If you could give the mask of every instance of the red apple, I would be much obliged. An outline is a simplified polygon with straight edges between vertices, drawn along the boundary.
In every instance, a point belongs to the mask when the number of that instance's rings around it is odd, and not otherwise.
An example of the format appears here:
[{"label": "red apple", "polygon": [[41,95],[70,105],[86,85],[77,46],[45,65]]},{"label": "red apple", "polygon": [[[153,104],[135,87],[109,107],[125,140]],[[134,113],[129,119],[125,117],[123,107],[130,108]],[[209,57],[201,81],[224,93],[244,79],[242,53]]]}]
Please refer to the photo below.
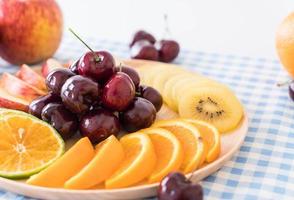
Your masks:
[{"label": "red apple", "polygon": [[39,89],[45,91],[47,90],[45,82],[45,79],[35,71],[27,65],[23,64],[18,72],[16,73],[16,77]]},{"label": "red apple", "polygon": [[57,68],[62,68],[66,67],[64,66],[58,61],[52,58],[51,58],[49,59],[48,59],[43,63],[41,71],[43,76],[46,77],[47,77],[48,74],[53,70]]},{"label": "red apple", "polygon": [[38,97],[46,94],[45,92],[38,89],[33,86],[14,76],[8,73],[4,73],[1,78],[0,83],[0,87],[2,88],[11,95],[15,97],[24,99],[30,102]]},{"label": "red apple", "polygon": [[28,110],[28,108],[29,102],[23,99],[12,96],[5,91],[4,89],[0,88],[0,107],[5,108],[19,110],[27,112]]},{"label": "red apple", "polygon": [[14,64],[21,64],[25,63],[30,64],[36,63],[52,56],[59,46],[61,40],[63,28],[63,20],[61,11],[55,0],[0,0],[0,56],[7,61]]}]

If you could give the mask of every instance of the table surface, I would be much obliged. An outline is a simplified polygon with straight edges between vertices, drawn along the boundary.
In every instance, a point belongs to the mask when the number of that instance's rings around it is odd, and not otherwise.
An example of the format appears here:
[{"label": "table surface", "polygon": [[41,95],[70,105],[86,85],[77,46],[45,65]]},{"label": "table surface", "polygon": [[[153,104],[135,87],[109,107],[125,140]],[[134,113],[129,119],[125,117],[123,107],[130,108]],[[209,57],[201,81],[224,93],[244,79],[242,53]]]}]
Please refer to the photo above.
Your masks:
[{"label": "table surface", "polygon": [[[291,199],[294,195],[294,103],[289,99],[287,87],[277,88],[276,83],[289,79],[287,75],[282,68],[276,57],[274,47],[274,30],[283,17],[294,7],[290,0],[271,1],[265,0],[255,1],[251,0],[243,1],[224,0],[220,2],[211,0],[203,1],[197,0],[192,2],[188,0],[178,1],[160,1],[150,0],[145,3],[133,0],[115,1],[96,1],[84,0],[82,4],[75,1],[64,0],[59,1],[65,16],[65,27],[70,26],[77,30],[95,49],[107,49],[117,56],[128,58],[129,54],[127,43],[131,33],[137,29],[143,27],[160,36],[163,30],[163,23],[160,19],[164,12],[169,14],[170,24],[174,37],[181,42],[183,48],[175,63],[180,64],[184,67],[201,73],[229,85],[236,93],[243,103],[249,116],[249,131],[242,147],[232,160],[226,163],[222,169],[202,181],[206,199],[281,199]],[[86,50],[78,41],[66,33],[61,46],[56,55],[60,60],[77,59]],[[3,191],[0,195],[0,199],[30,199]],[[17,68],[0,61],[1,71],[14,72]],[[147,9],[140,9],[143,5]]]},{"label": "table surface", "polygon": [[[244,143],[238,153],[217,172],[202,181],[206,199],[244,199],[248,200],[255,199],[289,199],[294,196],[294,112],[294,104],[288,97],[287,87],[279,88],[275,86],[277,82],[287,79],[287,75],[281,67],[280,63],[276,60],[269,59],[237,56],[233,54],[220,54],[182,49],[180,55],[175,62],[190,70],[194,70],[228,85],[234,90],[244,105],[249,117],[249,130]],[[70,36],[66,36],[59,51],[57,52],[56,57],[62,60],[75,59],[79,58],[82,53],[86,51],[75,39]],[[86,38],[86,40],[91,42],[95,48],[105,49],[120,57],[129,57],[129,53],[127,43],[122,43],[105,40],[100,40],[93,38]],[[27,199],[10,193],[0,192],[0,199]],[[18,68],[6,65],[0,70],[13,72]]]}]

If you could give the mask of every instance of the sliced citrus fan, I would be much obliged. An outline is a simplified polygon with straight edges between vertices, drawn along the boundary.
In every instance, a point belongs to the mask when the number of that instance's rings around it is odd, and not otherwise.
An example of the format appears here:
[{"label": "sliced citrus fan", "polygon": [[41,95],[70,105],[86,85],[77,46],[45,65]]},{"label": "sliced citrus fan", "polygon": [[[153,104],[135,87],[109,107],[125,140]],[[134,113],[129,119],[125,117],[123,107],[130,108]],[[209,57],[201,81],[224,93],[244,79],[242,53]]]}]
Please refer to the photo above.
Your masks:
[{"label": "sliced citrus fan", "polygon": [[46,123],[34,117],[23,112],[6,109],[1,109],[0,116],[0,139],[0,176],[14,179],[19,178],[25,178],[40,171],[55,161],[59,157],[61,156],[64,151],[64,142],[56,131]]},{"label": "sliced citrus fan", "polygon": [[198,120],[190,119],[186,119],[184,120],[194,125],[199,131],[203,139],[207,146],[207,150],[208,150],[206,158],[206,162],[210,163],[211,162],[217,159],[220,153],[221,149],[221,139],[220,134],[216,128],[210,124],[206,122]]},{"label": "sliced citrus fan", "polygon": [[150,138],[146,134],[140,133],[133,133],[125,136],[120,139],[120,141],[123,146],[125,154],[125,158],[118,170],[108,179],[106,180],[105,185],[106,189],[119,188],[130,186],[141,181],[152,173],[156,164],[156,156],[153,145]]},{"label": "sliced citrus fan", "polygon": [[39,173],[30,177],[27,181],[28,184],[46,187],[54,187],[59,188],[63,187],[65,182],[80,171],[83,167],[87,165],[94,156],[94,149],[90,141],[86,136],[77,142],[61,157],[57,160],[51,165]]},{"label": "sliced citrus fan", "polygon": [[142,130],[143,133],[147,134],[150,138],[153,144],[157,158],[157,162],[154,170],[150,176],[148,178],[148,182],[150,183],[159,182],[163,178],[169,173],[173,171],[175,171],[179,169],[182,163],[183,159],[183,150],[181,145],[178,139],[169,131],[165,129],[159,128],[150,128]]},{"label": "sliced citrus fan", "polygon": [[185,173],[188,173],[193,171],[197,169],[204,162],[206,155],[205,147],[200,134],[197,128],[188,122],[178,119],[174,120],[164,120],[156,122],[153,126],[155,127],[159,127],[164,128],[168,130],[173,133],[180,142],[183,148],[184,155],[184,159],[180,169]]},{"label": "sliced citrus fan", "polygon": [[68,180],[65,184],[65,188],[72,189],[86,189],[92,187],[101,183],[112,175],[122,162],[124,158],[124,153],[123,148],[119,141],[117,140],[115,136],[112,135],[97,145],[96,146],[96,152],[94,158],[77,174]]}]

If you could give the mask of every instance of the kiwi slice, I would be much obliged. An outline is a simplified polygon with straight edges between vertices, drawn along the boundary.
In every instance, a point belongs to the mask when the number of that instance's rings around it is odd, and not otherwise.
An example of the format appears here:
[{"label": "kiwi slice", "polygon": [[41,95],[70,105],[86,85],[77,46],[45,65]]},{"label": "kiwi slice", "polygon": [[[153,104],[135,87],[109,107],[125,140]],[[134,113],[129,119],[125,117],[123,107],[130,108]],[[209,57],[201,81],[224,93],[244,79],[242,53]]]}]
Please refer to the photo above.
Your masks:
[{"label": "kiwi slice", "polygon": [[180,116],[186,118],[191,118],[205,121],[212,124],[218,129],[220,133],[224,133],[236,128],[241,119],[243,115],[243,110],[242,106],[240,102],[234,94],[234,93],[227,88],[223,86],[219,87],[215,86],[207,86],[209,87],[204,87],[187,89],[184,95],[180,98],[178,107]]}]

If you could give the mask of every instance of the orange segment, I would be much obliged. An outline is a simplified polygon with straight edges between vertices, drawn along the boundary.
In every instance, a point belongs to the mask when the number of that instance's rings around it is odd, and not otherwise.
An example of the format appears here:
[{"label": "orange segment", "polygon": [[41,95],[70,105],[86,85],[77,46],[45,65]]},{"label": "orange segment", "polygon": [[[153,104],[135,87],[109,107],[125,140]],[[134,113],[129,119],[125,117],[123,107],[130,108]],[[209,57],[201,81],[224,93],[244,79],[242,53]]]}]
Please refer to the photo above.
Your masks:
[{"label": "orange segment", "polygon": [[204,141],[207,145],[208,146],[208,150],[206,158],[206,162],[210,163],[211,162],[217,159],[220,153],[221,149],[221,139],[220,134],[216,128],[210,124],[206,122],[198,120],[190,119],[185,119],[185,121],[186,121],[193,124],[195,126],[196,126],[200,133]]},{"label": "orange segment", "polygon": [[134,184],[139,182],[151,174],[155,166],[156,162],[156,156],[155,151],[150,138],[145,134],[136,132],[136,133],[129,134],[119,139],[124,149],[125,154],[125,158],[118,170],[108,179],[106,180],[105,185],[107,189],[118,188],[126,187]]},{"label": "orange segment", "polygon": [[175,171],[179,169],[182,163],[183,159],[183,150],[181,145],[177,138],[169,131],[161,128],[151,128],[147,129],[141,131],[146,134],[150,137],[150,138],[153,144],[157,158],[157,162],[154,170],[150,176],[148,178],[148,182],[150,183],[159,182],[163,178],[169,173],[172,171]]},{"label": "orange segment", "polygon": [[185,173],[187,173],[191,172],[195,170],[201,165],[203,160],[203,156],[206,156],[205,153],[204,145],[199,132],[197,128],[188,122],[186,122],[182,120],[163,120],[157,122],[152,126],[157,127],[159,127],[164,128],[168,130],[173,133],[180,142],[183,148],[184,154],[184,159],[180,169]]},{"label": "orange segment", "polygon": [[97,145],[96,146],[96,153],[94,158],[77,174],[68,180],[65,184],[65,188],[72,189],[86,189],[92,187],[101,183],[112,175],[119,166],[122,161],[123,161],[124,157],[124,153],[123,148],[120,142],[116,138],[116,137],[112,135]]},{"label": "orange segment", "polygon": [[39,173],[31,177],[27,181],[28,184],[46,187],[63,187],[65,182],[80,171],[94,156],[94,149],[91,143],[87,137],[84,137],[76,143],[61,157],[51,165],[47,168]]},{"label": "orange segment", "polygon": [[6,110],[1,110],[0,117],[0,176],[11,178],[24,178],[36,173],[46,167],[62,155],[64,148],[64,142],[56,131],[52,127],[40,120],[25,113],[19,112],[15,112],[12,110],[4,109]]}]

